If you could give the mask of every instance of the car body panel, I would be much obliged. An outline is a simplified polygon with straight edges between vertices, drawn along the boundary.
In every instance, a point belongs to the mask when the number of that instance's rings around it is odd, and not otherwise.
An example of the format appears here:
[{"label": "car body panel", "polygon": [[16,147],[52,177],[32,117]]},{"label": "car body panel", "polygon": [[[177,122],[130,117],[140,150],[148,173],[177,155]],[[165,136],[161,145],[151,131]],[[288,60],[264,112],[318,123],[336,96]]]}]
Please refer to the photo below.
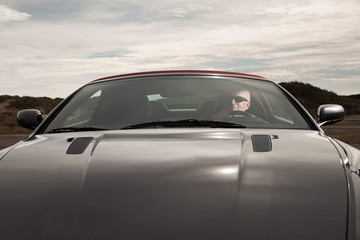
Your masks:
[{"label": "car body panel", "polygon": [[348,190],[348,206],[349,204],[348,211],[348,239],[360,239],[360,226],[359,222],[360,216],[360,209],[358,206],[360,199],[360,151],[357,149],[345,143],[335,139],[331,139],[334,145],[338,151],[341,157],[346,165],[346,171]]},{"label": "car body panel", "polygon": [[[360,151],[326,135],[315,121],[301,104],[283,88],[267,79],[257,75],[217,71],[177,70],[173,71],[159,71],[125,74],[97,79],[77,90],[55,108],[28,138],[0,152],[0,239],[14,240],[65,239],[225,239],[335,239],[360,240]],[[224,120],[225,125],[216,125],[214,115],[222,100],[233,100],[234,95],[229,94],[247,87],[251,97],[250,114]],[[154,103],[166,106],[160,120],[153,118],[148,122],[138,118],[123,125],[116,124],[133,113],[153,114],[156,109]],[[38,124],[36,110],[22,112],[19,118],[24,126],[33,127]],[[340,110],[335,110],[337,118],[324,112],[330,123],[343,119]],[[212,111],[210,115],[205,115],[203,110]],[[133,96],[145,97],[143,102]],[[125,107],[118,103],[131,103]],[[142,102],[146,108],[140,108]]]},{"label": "car body panel", "polygon": [[[0,161],[1,218],[0,225],[0,237],[4,239],[53,239],[58,235],[64,239],[144,239],[238,239],[242,237],[254,239],[344,239],[346,235],[347,203],[346,177],[341,159],[332,142],[318,131],[291,130],[223,129],[180,129],[148,129],[54,134],[39,135],[18,145]],[[251,136],[260,134],[271,136],[272,148],[267,152],[254,152]],[[82,154],[66,154],[69,145],[78,137],[93,137]],[[30,148],[33,154],[28,154]]]}]

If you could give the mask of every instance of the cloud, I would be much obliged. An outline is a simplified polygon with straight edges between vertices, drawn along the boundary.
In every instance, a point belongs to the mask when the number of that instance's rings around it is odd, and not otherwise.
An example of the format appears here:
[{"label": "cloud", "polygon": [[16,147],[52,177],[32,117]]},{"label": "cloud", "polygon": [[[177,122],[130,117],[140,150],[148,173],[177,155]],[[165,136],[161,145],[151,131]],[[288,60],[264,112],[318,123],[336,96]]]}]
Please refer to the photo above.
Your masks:
[{"label": "cloud", "polygon": [[3,5],[0,5],[0,22],[8,22],[19,21],[23,21],[28,19],[32,16],[29,14],[20,12]]},{"label": "cloud", "polygon": [[321,15],[327,15],[332,13],[338,11],[335,5],[334,5],[327,3],[321,3],[317,2],[319,3],[313,3],[306,5],[297,5],[295,4],[284,6],[264,9],[264,13],[267,14],[288,15],[297,15],[301,14],[306,15],[310,15],[314,14]]},{"label": "cloud", "polygon": [[[69,5],[67,1],[43,0],[26,1],[13,0],[11,8],[25,12],[30,16],[0,29],[0,52],[0,80],[10,83],[12,87],[2,88],[0,94],[47,95],[64,97],[77,87],[93,79],[108,75],[140,71],[166,69],[217,69],[253,73],[266,76],[278,82],[292,80],[307,81],[324,88],[331,86],[326,81],[336,82],[334,91],[341,93],[360,93],[359,74],[357,69],[360,61],[360,33],[357,26],[360,21],[360,4],[357,0],[344,2],[332,1],[304,1],[300,4],[296,1],[267,1],[253,0],[245,6],[242,2],[224,1],[157,0],[146,2],[138,0],[126,1],[87,1],[85,5],[80,1],[75,0]],[[351,82],[355,87],[348,89],[349,84],[341,88],[341,82]],[[32,81],[36,87],[32,88]]]}]

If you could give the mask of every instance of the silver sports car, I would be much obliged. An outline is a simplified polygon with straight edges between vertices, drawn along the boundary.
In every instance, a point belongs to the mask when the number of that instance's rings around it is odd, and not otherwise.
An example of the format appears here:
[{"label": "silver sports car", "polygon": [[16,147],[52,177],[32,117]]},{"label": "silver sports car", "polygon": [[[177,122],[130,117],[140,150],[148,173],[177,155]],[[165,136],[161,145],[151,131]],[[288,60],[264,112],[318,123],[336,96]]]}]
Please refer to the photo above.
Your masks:
[{"label": "silver sports car", "polygon": [[266,78],[248,74],[214,71],[192,71],[160,71],[119,75],[95,80],[80,88],[62,102],[43,120],[40,111],[33,109],[21,110],[17,117],[19,125],[35,130],[28,138],[0,152],[0,239],[9,240],[69,239],[87,240],[130,239],[183,240],[273,239],[300,240],[323,239],[360,239],[360,151],[326,135],[320,126],[342,121],[345,109],[335,103],[319,106],[317,122],[285,89]]}]

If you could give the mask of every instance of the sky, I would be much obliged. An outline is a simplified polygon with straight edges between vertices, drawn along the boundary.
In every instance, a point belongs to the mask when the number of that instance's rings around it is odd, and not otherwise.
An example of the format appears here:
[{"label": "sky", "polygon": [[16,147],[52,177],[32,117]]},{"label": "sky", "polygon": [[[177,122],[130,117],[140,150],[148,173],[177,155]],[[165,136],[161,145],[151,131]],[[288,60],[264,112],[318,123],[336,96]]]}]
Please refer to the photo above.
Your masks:
[{"label": "sky", "polygon": [[319,0],[275,0],[236,0],[102,0],[0,0],[0,95],[65,97],[92,80],[102,77],[132,72],[177,69],[206,69],[249,73],[263,76],[277,82],[301,81],[343,95],[360,94],[360,0]]}]

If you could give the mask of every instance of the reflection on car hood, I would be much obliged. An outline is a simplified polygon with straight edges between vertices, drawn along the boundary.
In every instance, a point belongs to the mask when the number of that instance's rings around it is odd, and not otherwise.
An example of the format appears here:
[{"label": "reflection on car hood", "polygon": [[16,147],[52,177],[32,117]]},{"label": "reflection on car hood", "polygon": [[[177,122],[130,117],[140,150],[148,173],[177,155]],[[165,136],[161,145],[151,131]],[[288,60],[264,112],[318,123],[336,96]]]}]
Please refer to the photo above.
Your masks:
[{"label": "reflection on car hood", "polygon": [[[347,193],[344,173],[336,150],[328,140],[315,131],[230,129],[226,130],[190,129],[165,129],[159,130],[148,129],[119,131],[71,133],[40,135],[32,140],[19,144],[0,161],[0,239],[53,239],[60,236],[64,239],[239,239],[266,239],[344,239],[346,230]],[[266,151],[256,151],[254,144],[264,144],[263,140],[254,140],[253,135],[263,136],[270,141],[270,148]],[[87,139],[82,147],[81,151],[69,152],[70,145],[79,137]]]}]

